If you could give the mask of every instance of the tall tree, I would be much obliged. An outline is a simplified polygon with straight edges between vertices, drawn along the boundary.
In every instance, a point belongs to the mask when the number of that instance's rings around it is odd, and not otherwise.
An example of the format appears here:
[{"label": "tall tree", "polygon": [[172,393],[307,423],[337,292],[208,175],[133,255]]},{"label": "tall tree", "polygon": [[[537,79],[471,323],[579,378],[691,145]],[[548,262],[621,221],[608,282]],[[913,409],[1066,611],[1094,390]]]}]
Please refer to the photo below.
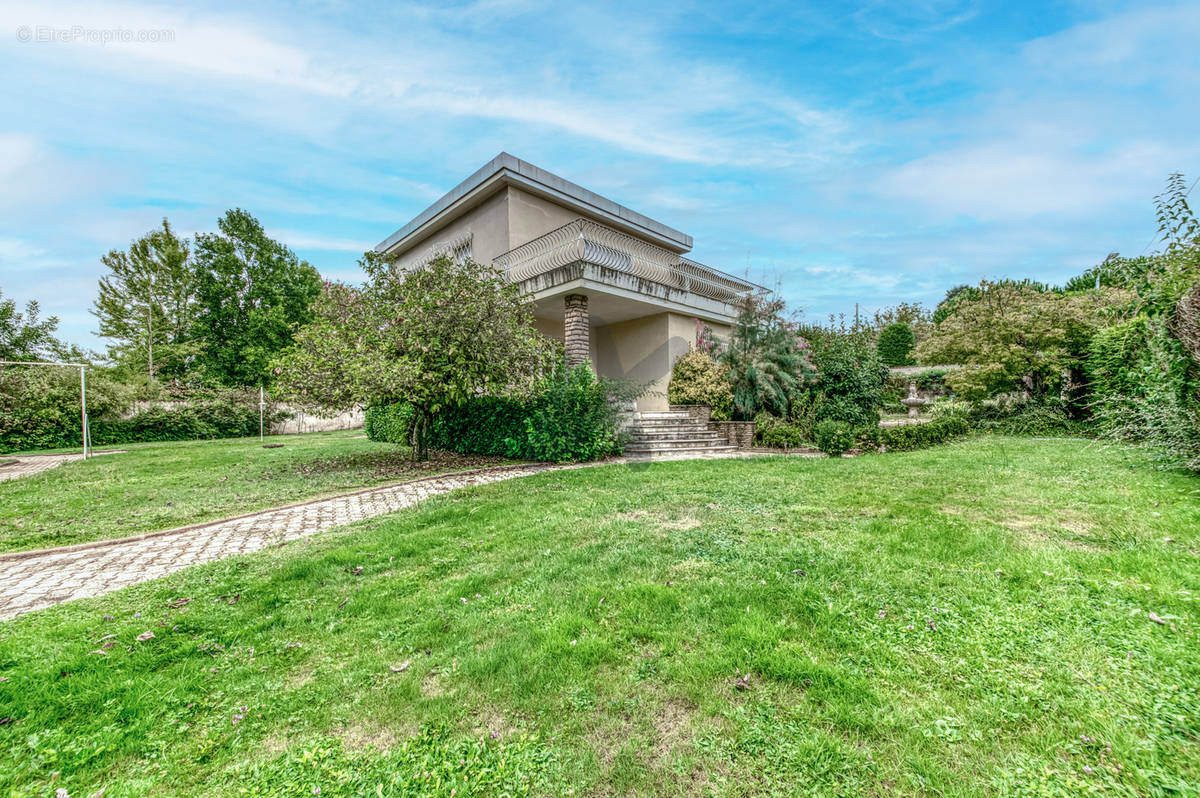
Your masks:
[{"label": "tall tree", "polygon": [[415,407],[414,457],[425,458],[425,434],[431,417],[443,408],[480,395],[529,391],[549,366],[552,347],[534,328],[531,302],[493,267],[441,258],[415,271],[397,275],[388,262],[369,252],[360,262],[370,279],[361,289],[336,283],[327,284],[315,306],[315,319],[297,332],[293,345],[275,364],[282,394],[301,405],[325,409],[342,409],[354,405],[408,401]]},{"label": "tall tree", "polygon": [[197,362],[205,377],[229,386],[262,386],[269,381],[271,360],[291,343],[294,329],[312,319],[311,304],[321,292],[321,279],[315,268],[295,255],[289,248],[267,236],[258,220],[245,210],[233,209],[218,221],[219,233],[197,235],[195,250],[195,270],[197,313],[193,331],[200,347]]},{"label": "tall tree", "polygon": [[969,366],[946,375],[946,383],[965,398],[978,399],[999,391],[1029,391],[1034,397],[1059,384],[1063,371],[1080,367],[1091,335],[1100,328],[1123,319],[1133,295],[1120,289],[1106,288],[1085,293],[1061,294],[1036,283],[1012,281],[986,282],[959,294],[949,315],[940,322],[931,336],[917,347],[917,360],[924,363],[951,363]]},{"label": "tall tree", "polygon": [[189,260],[189,242],[176,236],[165,217],[160,229],[153,230],[132,242],[128,251],[113,250],[100,259],[110,272],[99,281],[99,293],[92,312],[99,320],[99,334],[114,341],[109,347],[109,357],[129,368],[144,372],[152,379],[157,374],[179,377],[186,373],[189,359],[196,351],[190,339],[195,319],[195,275]]},{"label": "tall tree", "polygon": [[26,304],[24,313],[18,312],[15,300],[4,300],[0,289],[0,360],[19,361],[39,361],[64,358],[79,351],[58,340],[55,335],[59,321],[54,315],[41,320],[39,304],[33,299]]}]

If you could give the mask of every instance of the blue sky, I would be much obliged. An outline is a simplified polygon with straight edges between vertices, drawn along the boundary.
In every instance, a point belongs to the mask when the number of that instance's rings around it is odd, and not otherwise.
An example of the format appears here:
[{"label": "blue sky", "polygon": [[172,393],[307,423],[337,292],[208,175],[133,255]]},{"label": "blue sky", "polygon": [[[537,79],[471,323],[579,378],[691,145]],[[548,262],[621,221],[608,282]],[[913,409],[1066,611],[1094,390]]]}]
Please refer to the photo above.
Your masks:
[{"label": "blue sky", "polygon": [[[356,258],[503,149],[695,236],[695,259],[775,286],[810,318],[907,301],[936,302],[949,285],[1002,275],[1058,282],[1115,252],[1138,255],[1154,238],[1153,198],[1170,172],[1200,173],[1200,4],[995,2],[755,3],[574,3],[506,0],[421,5],[324,2],[212,3],[190,10],[176,4],[6,2],[0,9],[0,52],[6,96],[0,107],[0,288],[8,298],[40,300],[69,340],[100,349],[89,313],[104,251],[127,244],[166,216],[183,233],[211,230],[224,209],[242,206],[329,277],[357,280]],[[111,29],[171,31],[169,41],[101,43],[87,38]],[[39,28],[57,30],[59,41],[38,41]]]}]

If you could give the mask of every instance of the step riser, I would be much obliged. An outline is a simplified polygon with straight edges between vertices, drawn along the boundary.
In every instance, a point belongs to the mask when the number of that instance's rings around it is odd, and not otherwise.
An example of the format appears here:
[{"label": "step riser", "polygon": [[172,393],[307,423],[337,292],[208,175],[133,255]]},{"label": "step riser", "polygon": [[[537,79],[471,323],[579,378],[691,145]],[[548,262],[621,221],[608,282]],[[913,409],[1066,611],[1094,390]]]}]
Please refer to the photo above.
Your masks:
[{"label": "step riser", "polygon": [[691,419],[645,419],[632,422],[631,426],[682,426],[706,428],[706,425]]},{"label": "step riser", "polygon": [[700,455],[722,454],[736,451],[736,447],[728,446],[730,447],[714,447],[705,449],[685,450],[670,449],[664,450],[626,450],[625,455],[631,458],[668,456],[688,457]]}]

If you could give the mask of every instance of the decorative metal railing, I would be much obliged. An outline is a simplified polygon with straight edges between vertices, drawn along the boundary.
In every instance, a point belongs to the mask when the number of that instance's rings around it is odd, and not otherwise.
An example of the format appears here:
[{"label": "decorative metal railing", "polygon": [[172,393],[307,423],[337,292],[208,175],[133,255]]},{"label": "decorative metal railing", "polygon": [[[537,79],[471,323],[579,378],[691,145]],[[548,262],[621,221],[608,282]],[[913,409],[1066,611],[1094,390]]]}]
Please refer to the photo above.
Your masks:
[{"label": "decorative metal railing", "polygon": [[524,281],[573,263],[581,261],[623,272],[657,283],[691,292],[715,300],[731,302],[748,293],[758,290],[758,286],[680,256],[675,253],[590,220],[578,219],[498,256],[493,262],[512,282]]}]

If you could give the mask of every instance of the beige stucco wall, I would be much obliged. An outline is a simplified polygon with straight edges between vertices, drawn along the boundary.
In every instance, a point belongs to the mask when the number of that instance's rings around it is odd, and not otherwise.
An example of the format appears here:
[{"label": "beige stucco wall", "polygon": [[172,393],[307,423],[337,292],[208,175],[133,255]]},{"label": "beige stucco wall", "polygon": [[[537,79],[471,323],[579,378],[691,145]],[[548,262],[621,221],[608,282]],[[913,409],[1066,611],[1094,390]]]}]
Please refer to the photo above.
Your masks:
[{"label": "beige stucco wall", "polygon": [[[647,391],[638,401],[638,410],[659,410],[668,408],[667,391],[672,367],[677,359],[688,352],[696,340],[696,326],[694,318],[675,313],[662,313],[593,328],[593,361],[599,375],[617,379],[627,379],[648,387]],[[710,325],[718,336],[728,336],[728,327],[722,325]]]},{"label": "beige stucco wall", "polygon": [[579,213],[553,202],[513,187],[508,187],[508,233],[509,249],[517,247],[579,218]]},{"label": "beige stucco wall", "polygon": [[497,256],[509,250],[508,200],[506,191],[501,191],[473,209],[463,214],[407,250],[399,260],[398,266],[403,269],[410,261],[422,259],[432,245],[455,238],[468,231],[472,233],[472,258],[479,263],[490,263]]}]

